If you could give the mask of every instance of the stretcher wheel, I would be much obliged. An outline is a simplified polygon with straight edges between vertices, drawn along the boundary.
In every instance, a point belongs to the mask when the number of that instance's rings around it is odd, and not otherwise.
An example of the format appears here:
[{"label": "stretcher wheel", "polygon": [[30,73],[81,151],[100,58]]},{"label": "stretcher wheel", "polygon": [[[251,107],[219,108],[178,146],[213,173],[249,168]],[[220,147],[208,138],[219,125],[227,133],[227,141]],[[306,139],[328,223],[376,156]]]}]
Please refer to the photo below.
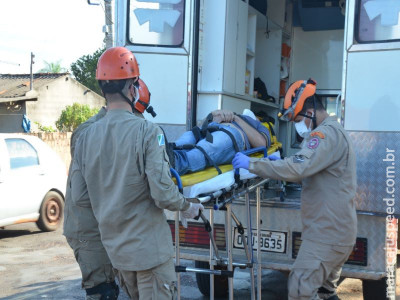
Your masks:
[{"label": "stretcher wheel", "polygon": [[[214,291],[215,291],[214,295],[217,297],[224,297],[228,295],[228,277],[214,276]],[[201,293],[206,296],[210,296],[210,275],[206,274],[196,273],[196,279],[198,287]],[[208,262],[199,261],[195,261],[195,268],[209,269],[210,267]],[[222,267],[216,266],[215,269],[218,270],[226,270],[226,267]]]}]

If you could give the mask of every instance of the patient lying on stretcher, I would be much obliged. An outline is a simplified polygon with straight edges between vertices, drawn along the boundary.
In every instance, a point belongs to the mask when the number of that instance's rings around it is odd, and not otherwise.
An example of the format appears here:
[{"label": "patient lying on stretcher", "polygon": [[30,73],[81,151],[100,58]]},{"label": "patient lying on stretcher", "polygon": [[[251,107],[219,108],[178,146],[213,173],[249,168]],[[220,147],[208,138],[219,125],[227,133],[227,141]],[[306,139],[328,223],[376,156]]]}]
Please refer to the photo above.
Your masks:
[{"label": "patient lying on stretcher", "polygon": [[210,166],[216,167],[222,164],[230,164],[234,156],[237,152],[257,147],[269,147],[271,143],[270,131],[260,122],[250,110],[245,110],[243,115],[237,115],[230,111],[222,110],[216,110],[209,114],[209,115],[200,128],[196,127],[190,131],[186,132],[173,143],[169,145],[169,156],[172,167],[181,175],[202,170]]}]

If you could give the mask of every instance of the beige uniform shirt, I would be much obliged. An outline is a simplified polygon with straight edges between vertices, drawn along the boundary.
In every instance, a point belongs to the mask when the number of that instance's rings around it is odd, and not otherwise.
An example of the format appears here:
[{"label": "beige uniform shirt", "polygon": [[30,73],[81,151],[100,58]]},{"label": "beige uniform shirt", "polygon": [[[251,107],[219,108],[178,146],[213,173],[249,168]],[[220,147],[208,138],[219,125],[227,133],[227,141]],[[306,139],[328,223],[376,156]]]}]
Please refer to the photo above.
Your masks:
[{"label": "beige uniform shirt", "polygon": [[[64,212],[64,235],[67,237],[82,240],[100,240],[100,234],[98,228],[98,224],[95,218],[91,207],[86,185],[86,184],[82,176],[73,160],[76,142],[83,131],[95,122],[104,117],[106,113],[106,109],[103,107],[97,114],[79,126],[73,133],[71,137],[71,144],[70,146],[72,159],[69,170],[67,183]],[[75,186],[73,190],[71,190],[71,185]],[[71,200],[72,196],[75,200]],[[75,204],[79,202],[79,206]]]},{"label": "beige uniform shirt", "polygon": [[320,124],[302,144],[302,149],[295,155],[279,161],[270,161],[266,159],[259,159],[251,158],[249,171],[263,177],[294,182],[302,182],[301,211],[303,227],[302,238],[317,242],[334,245],[351,245],[355,243],[357,228],[357,220],[354,197],[356,190],[356,163],[355,154],[348,135],[341,125],[333,117],[329,117]]},{"label": "beige uniform shirt", "polygon": [[146,120],[137,117],[125,110],[109,110],[106,116],[88,128],[81,136],[75,150],[75,159],[77,166],[81,171],[87,185],[90,201],[96,218],[99,224],[101,239],[114,267],[121,270],[136,271],[149,269],[165,262],[173,256],[172,236],[163,209],[175,210],[186,210],[190,205],[180,193],[171,178],[168,157],[165,150],[165,141],[162,130],[156,125]]}]

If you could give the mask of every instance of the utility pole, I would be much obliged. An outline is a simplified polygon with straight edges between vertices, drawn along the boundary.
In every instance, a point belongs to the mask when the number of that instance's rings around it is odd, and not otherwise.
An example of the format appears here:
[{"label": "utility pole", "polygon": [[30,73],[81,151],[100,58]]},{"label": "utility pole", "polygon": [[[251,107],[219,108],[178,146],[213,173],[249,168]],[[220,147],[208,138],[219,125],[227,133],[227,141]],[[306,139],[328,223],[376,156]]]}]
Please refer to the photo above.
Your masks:
[{"label": "utility pole", "polygon": [[[113,22],[112,5],[112,1],[114,0],[104,0],[104,6],[105,20],[105,24],[103,27],[103,31],[105,34],[105,38],[104,40],[106,45],[106,49],[113,47]],[[100,0],[87,0],[88,4],[91,5],[102,5]]]},{"label": "utility pole", "polygon": [[112,4],[112,0],[104,0],[105,8],[104,7],[105,13],[105,24],[107,24],[103,27],[103,31],[105,34],[105,39],[106,49],[113,47],[113,23]]},{"label": "utility pole", "polygon": [[33,52],[31,52],[31,56],[30,69],[30,90],[33,90],[33,67],[35,55],[34,56]]}]

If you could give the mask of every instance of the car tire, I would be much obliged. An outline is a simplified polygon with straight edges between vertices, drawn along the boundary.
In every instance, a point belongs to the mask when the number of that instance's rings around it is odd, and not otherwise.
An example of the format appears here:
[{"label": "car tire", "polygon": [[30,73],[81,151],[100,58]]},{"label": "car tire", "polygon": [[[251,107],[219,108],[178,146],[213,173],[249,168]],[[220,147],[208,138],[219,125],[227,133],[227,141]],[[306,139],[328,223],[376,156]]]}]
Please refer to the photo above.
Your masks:
[{"label": "car tire", "polygon": [[[228,278],[226,277],[218,276],[214,275],[214,296],[219,297],[226,297],[228,294]],[[198,287],[201,293],[206,296],[210,297],[210,275],[206,274],[196,273],[196,279]],[[199,261],[195,261],[195,268],[209,269],[210,267],[208,262]],[[215,269],[221,269],[221,267],[216,266]]]},{"label": "car tire", "polygon": [[39,229],[46,232],[53,231],[58,229],[61,223],[63,217],[64,201],[61,195],[54,191],[49,191],[45,196],[42,202],[39,213],[40,215],[38,220],[36,223]]}]

